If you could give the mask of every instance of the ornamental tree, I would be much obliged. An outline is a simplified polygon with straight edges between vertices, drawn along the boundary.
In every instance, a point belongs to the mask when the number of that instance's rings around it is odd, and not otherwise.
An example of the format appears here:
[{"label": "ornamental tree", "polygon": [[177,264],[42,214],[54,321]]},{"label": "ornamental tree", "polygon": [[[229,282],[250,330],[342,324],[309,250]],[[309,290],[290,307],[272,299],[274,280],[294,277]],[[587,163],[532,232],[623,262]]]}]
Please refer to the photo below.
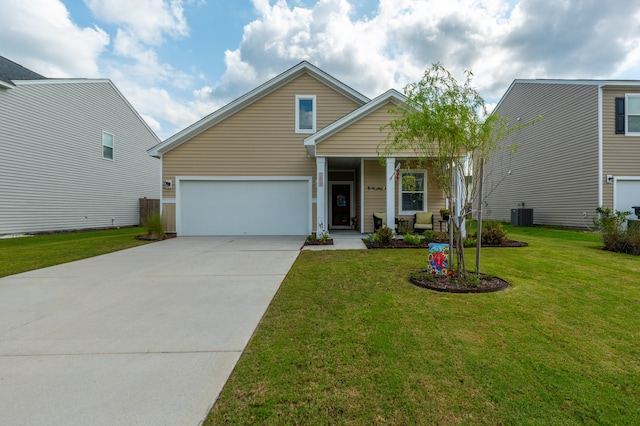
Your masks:
[{"label": "ornamental tree", "polygon": [[[457,266],[456,274],[461,277],[467,277],[463,246],[463,229],[465,217],[469,210],[468,200],[475,200],[477,206],[481,205],[482,171],[483,163],[500,149],[499,143],[510,133],[532,123],[510,126],[508,121],[495,114],[488,115],[484,100],[471,84],[472,71],[465,71],[465,81],[461,84],[438,62],[426,70],[421,80],[405,87],[406,104],[391,108],[390,112],[395,118],[381,128],[388,131],[387,139],[378,147],[378,154],[381,158],[412,151],[417,159],[417,166],[429,169],[428,177],[445,194],[451,213],[450,246],[455,249]],[[482,219],[480,210],[479,215],[478,233],[481,233]],[[479,273],[479,254],[477,260],[477,272]],[[471,174],[474,179],[464,179]]]}]

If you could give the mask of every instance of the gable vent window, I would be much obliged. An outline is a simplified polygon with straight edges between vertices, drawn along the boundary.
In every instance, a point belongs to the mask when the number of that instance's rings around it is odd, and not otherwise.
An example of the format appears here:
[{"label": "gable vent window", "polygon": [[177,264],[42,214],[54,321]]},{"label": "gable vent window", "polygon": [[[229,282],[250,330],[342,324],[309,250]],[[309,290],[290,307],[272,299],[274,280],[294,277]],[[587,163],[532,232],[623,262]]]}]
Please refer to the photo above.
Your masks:
[{"label": "gable vent window", "polygon": [[316,97],[312,95],[296,95],[296,106],[295,113],[296,133],[315,133],[316,129]]},{"label": "gable vent window", "polygon": [[103,158],[113,160],[114,139],[113,135],[105,132],[102,132],[102,154]]},{"label": "gable vent window", "polygon": [[626,97],[625,113],[626,111],[626,135],[640,136],[640,94],[626,94],[625,99]]}]

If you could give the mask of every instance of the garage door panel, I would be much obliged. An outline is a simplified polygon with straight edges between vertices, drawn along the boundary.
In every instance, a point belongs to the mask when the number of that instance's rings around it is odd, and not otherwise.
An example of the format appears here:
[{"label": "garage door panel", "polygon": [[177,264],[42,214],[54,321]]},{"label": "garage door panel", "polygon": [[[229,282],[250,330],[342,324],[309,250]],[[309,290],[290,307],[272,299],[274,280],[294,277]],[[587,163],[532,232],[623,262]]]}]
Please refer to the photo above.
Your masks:
[{"label": "garage door panel", "polygon": [[[622,179],[616,181],[614,197],[615,201],[614,210],[623,211],[629,211],[633,212],[632,206],[640,206],[640,179]],[[628,218],[636,218],[635,214],[630,214]]]},{"label": "garage door panel", "polygon": [[180,182],[180,235],[305,235],[309,233],[310,221],[310,207],[309,180],[304,180],[186,180]]}]

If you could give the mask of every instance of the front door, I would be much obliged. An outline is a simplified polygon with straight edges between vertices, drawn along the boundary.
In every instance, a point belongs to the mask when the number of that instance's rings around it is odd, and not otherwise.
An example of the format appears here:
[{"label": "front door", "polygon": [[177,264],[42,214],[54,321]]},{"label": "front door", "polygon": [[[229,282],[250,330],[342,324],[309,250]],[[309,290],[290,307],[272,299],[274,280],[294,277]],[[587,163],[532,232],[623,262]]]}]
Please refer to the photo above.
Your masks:
[{"label": "front door", "polygon": [[351,222],[351,183],[331,183],[331,217],[332,219],[331,226],[335,228],[350,228]]}]

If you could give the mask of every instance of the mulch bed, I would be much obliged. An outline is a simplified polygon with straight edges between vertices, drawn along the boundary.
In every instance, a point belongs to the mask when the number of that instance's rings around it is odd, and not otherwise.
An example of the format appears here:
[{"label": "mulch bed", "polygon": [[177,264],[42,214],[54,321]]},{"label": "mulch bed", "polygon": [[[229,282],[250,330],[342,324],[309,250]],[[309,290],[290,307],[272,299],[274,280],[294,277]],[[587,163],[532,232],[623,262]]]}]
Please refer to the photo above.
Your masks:
[{"label": "mulch bed", "polygon": [[424,277],[429,274],[425,271],[423,273],[412,276],[409,280],[416,286],[442,292],[455,293],[483,293],[494,292],[506,289],[509,287],[507,282],[497,277],[481,276],[477,286],[472,286],[457,282],[453,278],[446,276],[436,276]]},{"label": "mulch bed", "polygon": [[[457,281],[454,277],[444,276],[433,276],[424,271],[413,275],[409,280],[416,286],[441,292],[456,293],[484,293],[495,292],[509,288],[509,283],[499,277],[481,276],[478,285],[473,286]],[[387,244],[371,242],[364,242],[369,249],[386,248],[428,248],[428,242],[423,241],[418,245],[413,245],[406,243],[400,239],[396,239]],[[506,240],[500,245],[482,245],[483,248],[504,247],[527,247],[528,243],[512,240]]]},{"label": "mulch bed", "polygon": [[143,235],[135,236],[134,239],[142,241],[161,241],[167,239],[176,238],[176,234],[166,234],[161,238],[156,235],[150,235],[147,234]]},{"label": "mulch bed", "polygon": [[[388,244],[376,242],[370,242],[364,241],[365,245],[370,249],[389,248],[428,248],[428,242],[424,241],[417,245],[412,245],[407,243],[400,239],[396,239],[398,240],[393,240]],[[509,247],[525,247],[529,245],[525,242],[523,242],[512,240],[505,240],[502,245],[482,245],[482,248]],[[446,244],[447,242],[443,242]]]},{"label": "mulch bed", "polygon": [[319,241],[313,241],[307,240],[304,245],[306,246],[310,246],[329,245],[333,245],[333,239],[328,239],[328,240],[323,242]]}]

